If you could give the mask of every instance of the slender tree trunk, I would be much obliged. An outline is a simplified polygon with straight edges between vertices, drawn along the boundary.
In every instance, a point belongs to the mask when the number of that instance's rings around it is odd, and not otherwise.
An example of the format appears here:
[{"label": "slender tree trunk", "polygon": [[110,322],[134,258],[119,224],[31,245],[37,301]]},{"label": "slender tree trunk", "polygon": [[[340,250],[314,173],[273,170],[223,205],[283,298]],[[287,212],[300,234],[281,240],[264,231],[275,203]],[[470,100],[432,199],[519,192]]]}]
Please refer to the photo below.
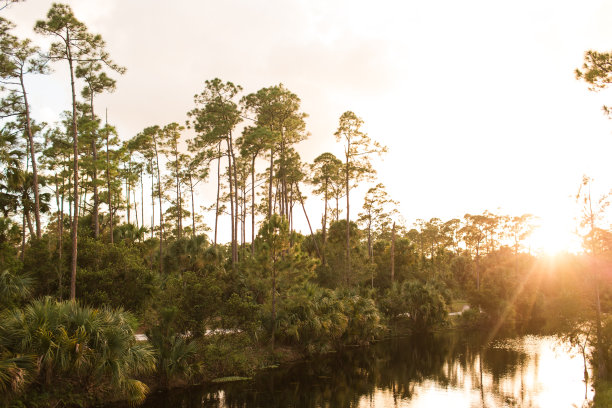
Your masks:
[{"label": "slender tree trunk", "polygon": [[[61,199],[60,222],[60,230],[59,253],[60,276],[63,276],[63,242],[64,220],[64,214],[65,192],[66,188],[64,182],[64,176],[62,176],[62,192]],[[62,282],[60,281],[60,300],[63,296],[63,287],[61,284]]]},{"label": "slender tree trunk", "polygon": [[276,213],[276,208],[277,202],[281,201],[280,200],[280,195],[279,197],[280,192],[279,187],[279,181],[277,178],[276,182],[274,198],[273,209],[273,213]]},{"label": "slender tree trunk", "polygon": [[273,177],[274,155],[274,150],[272,147],[270,150],[270,157],[269,178],[268,200],[268,210],[267,219],[270,219],[272,214],[272,197]]},{"label": "slender tree trunk", "polygon": [[[55,181],[56,191],[57,220],[58,236],[58,267],[57,271],[58,275],[58,296],[61,301],[62,299],[62,253],[61,255],[62,247],[62,236],[63,232],[62,227],[62,218],[60,214],[63,210],[63,205],[60,205],[60,189],[57,174],[56,172],[54,176]],[[62,190],[63,188],[63,179],[62,181]]]},{"label": "slender tree trunk", "polygon": [[79,192],[78,177],[78,136],[77,121],[76,100],[75,85],[73,69],[73,63],[71,51],[69,44],[70,40],[70,35],[67,29],[66,36],[66,48],[69,66],[71,82],[72,104],[72,120],[73,146],[74,198],[73,196],[74,211],[72,223],[72,249],[71,272],[71,284],[70,299],[74,301],[76,298],[76,283],[77,261],[78,229],[78,196]]},{"label": "slender tree trunk", "polygon": [[395,223],[394,221],[392,228],[392,232],[391,251],[391,283],[395,282],[394,281],[395,269],[395,248],[396,232]]},{"label": "slender tree trunk", "polygon": [[372,245],[371,230],[372,218],[371,214],[367,214],[369,215],[369,220],[367,229],[368,241],[368,256],[370,263],[372,260],[373,255],[372,252]]},{"label": "slender tree trunk", "polygon": [[191,197],[192,217],[192,238],[195,238],[196,234],[195,212],[194,199],[193,187],[192,175],[190,171],[189,176],[190,189]]},{"label": "slender tree trunk", "polygon": [[220,190],[221,182],[221,157],[220,153],[221,147],[221,142],[219,142],[217,152],[217,159],[218,163],[217,174],[217,192],[216,196],[215,215],[214,241],[214,248],[216,248],[217,244],[218,221],[219,215]]},{"label": "slender tree trunk", "polygon": [[[140,169],[140,175],[141,195],[141,215],[142,225],[143,229],[145,227],[144,214],[144,196],[143,177],[144,167],[143,165]],[[143,238],[144,236],[144,230],[143,232]]]},{"label": "slender tree trunk", "polygon": [[[97,135],[93,135],[92,142],[93,171],[92,175],[93,193],[93,208],[92,213],[94,232],[94,238],[97,240],[99,237],[99,197],[97,181]],[[90,100],[91,114],[91,120],[95,121],[94,107],[93,100],[93,92],[91,92]]]},{"label": "slender tree trunk", "polygon": [[111,184],[110,171],[109,148],[109,143],[108,120],[108,113],[106,109],[105,133],[106,143],[106,167],[107,189],[108,196],[109,218],[110,244],[114,244],[113,218],[112,195]]},{"label": "slender tree trunk", "polygon": [[127,224],[131,224],[130,219],[130,206],[131,208],[130,199],[130,192],[129,175],[131,171],[131,170],[128,166],[128,173],[125,180],[126,196],[126,202],[127,220]]},{"label": "slender tree trunk", "polygon": [[159,158],[155,133],[153,133],[153,138],[154,146],[156,161],[157,172],[158,190],[159,206],[160,220],[160,234],[159,257],[159,268],[160,274],[163,274],[163,245],[164,233],[163,229],[164,227],[162,202],[161,179],[160,173]]},{"label": "slender tree trunk", "polygon": [[291,235],[294,229],[293,220],[293,187],[291,187],[288,208],[288,214],[290,230]]},{"label": "slender tree trunk", "polygon": [[[23,263],[24,260],[25,251],[26,231],[26,213],[25,206],[23,207],[22,218],[22,224],[21,239],[20,258]],[[25,194],[22,194],[22,205],[25,201]]]},{"label": "slender tree trunk", "polygon": [[79,205],[79,215],[80,217],[85,215],[86,208],[87,190],[87,177],[84,173],[80,179],[80,184]]},{"label": "slender tree trunk", "polygon": [[34,231],[30,214],[30,212],[31,211],[27,210],[25,212],[28,229],[31,238],[32,237],[34,236]]},{"label": "slender tree trunk", "polygon": [[315,249],[319,257],[319,258],[323,259],[322,254],[317,243],[316,238],[316,237],[313,232],[309,218],[305,209],[303,198],[298,187],[298,190],[297,190],[301,205],[303,209],[304,214],[307,221],[313,242],[315,246]]},{"label": "slender tree trunk", "polygon": [[[325,182],[324,203],[324,213],[322,225],[322,235],[323,247],[325,247],[326,243],[326,227],[328,212],[328,179],[326,178]],[[325,261],[323,260],[323,261],[325,265]]]},{"label": "slender tree trunk", "polygon": [[139,229],[139,221],[137,208],[136,195],[136,189],[135,186],[132,190],[133,199],[135,210],[135,215],[136,229]]},{"label": "slender tree trunk", "polygon": [[256,155],[253,155],[252,162],[251,181],[252,185],[251,192],[251,225],[252,229],[251,234],[251,252],[254,257],[255,253],[255,246],[254,242],[255,238],[255,165]]},{"label": "slender tree trunk", "polygon": [[153,162],[151,158],[150,162],[151,176],[151,202],[152,206],[151,223],[151,238],[155,237],[154,236],[154,223],[155,217],[154,213],[155,209],[155,199],[154,178],[154,171]]},{"label": "slender tree trunk", "polygon": [[241,253],[244,253],[245,240],[246,236],[246,202],[246,178],[242,184],[242,188],[241,217]]},{"label": "slender tree trunk", "polygon": [[350,258],[350,212],[349,189],[349,170],[350,164],[349,157],[350,145],[350,141],[347,145],[346,158],[346,170],[345,174],[346,194],[346,212],[347,210],[346,219],[346,260],[347,264],[346,269],[346,275],[347,287],[349,284],[349,279],[351,271]]},{"label": "slender tree trunk", "polygon": [[[25,179],[22,186],[23,190],[21,198],[22,204],[22,232],[21,251],[20,256],[22,263],[24,259],[25,250],[26,232],[26,216],[27,210],[26,206],[27,196],[27,185]],[[25,175],[26,179],[29,168],[29,160],[26,155],[26,164]],[[27,148],[29,148],[29,139],[27,142]],[[31,237],[32,235],[30,231]]]},{"label": "slender tree trunk", "polygon": [[[229,153],[231,156],[232,160],[230,164],[230,172],[233,168],[234,183],[235,189],[235,222],[233,226],[234,230],[234,242],[232,246],[232,254],[234,262],[238,261],[238,229],[239,207],[239,190],[237,172],[236,164],[236,160],[233,148],[233,142],[231,129],[229,133],[228,146]],[[230,176],[231,179],[231,173]],[[231,194],[230,197],[231,200]]]},{"label": "slender tree trunk", "polygon": [[34,144],[28,100],[23,78],[23,73],[20,73],[20,82],[22,90],[24,102],[25,110],[26,123],[25,123],[29,146],[31,163],[32,163],[33,179],[33,186],[35,202],[34,211],[35,211],[36,229],[36,235],[37,239],[41,239],[40,205],[38,175],[35,151],[35,146]]},{"label": "slender tree trunk", "polygon": [[175,160],[176,182],[176,189],[177,221],[177,236],[179,240],[181,239],[182,227],[182,205],[180,191],[179,169],[178,152],[175,148],[174,152]]},{"label": "slender tree trunk", "polygon": [[234,182],[232,172],[232,159],[230,149],[230,143],[229,138],[227,140],[226,138],[228,151],[227,150],[228,166],[229,194],[230,206],[231,228],[231,241],[232,263],[232,267],[235,268],[236,258],[236,253],[235,248],[236,244],[235,225],[236,222],[234,204]]}]

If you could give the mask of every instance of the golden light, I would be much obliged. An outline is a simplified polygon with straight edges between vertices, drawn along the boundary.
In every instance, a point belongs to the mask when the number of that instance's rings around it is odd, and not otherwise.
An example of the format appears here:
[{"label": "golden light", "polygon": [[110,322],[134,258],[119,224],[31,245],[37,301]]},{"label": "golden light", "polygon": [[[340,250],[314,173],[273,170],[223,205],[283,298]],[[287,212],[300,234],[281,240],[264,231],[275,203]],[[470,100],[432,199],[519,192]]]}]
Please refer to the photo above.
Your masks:
[{"label": "golden light", "polygon": [[542,254],[552,256],[564,252],[576,253],[581,252],[582,248],[580,239],[575,232],[572,222],[567,223],[567,219],[547,216],[547,218],[540,218],[539,224],[528,238],[526,245],[532,254]]}]

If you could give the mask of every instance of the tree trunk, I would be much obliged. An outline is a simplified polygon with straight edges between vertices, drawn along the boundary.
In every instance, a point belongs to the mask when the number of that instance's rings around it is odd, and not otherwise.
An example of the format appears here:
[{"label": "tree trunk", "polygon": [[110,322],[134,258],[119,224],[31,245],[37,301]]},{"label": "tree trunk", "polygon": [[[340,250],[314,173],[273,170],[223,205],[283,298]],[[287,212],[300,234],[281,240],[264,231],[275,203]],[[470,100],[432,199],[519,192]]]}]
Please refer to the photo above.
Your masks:
[{"label": "tree trunk", "polygon": [[268,205],[268,209],[267,218],[269,219],[271,218],[272,210],[272,196],[273,176],[274,154],[274,150],[272,147],[270,150],[270,157],[269,178]]},{"label": "tree trunk", "polygon": [[230,143],[229,138],[226,139],[228,151],[227,150],[228,166],[229,194],[230,206],[231,228],[231,243],[232,263],[232,267],[235,268],[236,258],[236,253],[235,248],[236,244],[235,225],[236,222],[234,204],[234,182],[232,172],[232,159],[230,149]]},{"label": "tree trunk", "polygon": [[127,220],[127,224],[131,224],[130,219],[130,206],[131,208],[130,199],[130,188],[129,179],[131,170],[128,166],[128,170],[125,181],[126,195],[126,202]]},{"label": "tree trunk", "polygon": [[[233,170],[234,181],[235,191],[234,198],[235,196],[235,222],[233,226],[234,230],[234,242],[232,246],[232,255],[234,262],[238,262],[238,229],[239,207],[239,190],[237,172],[235,155],[233,149],[233,142],[231,129],[229,133],[228,144],[228,149],[231,156],[232,160],[230,164],[230,172]],[[232,175],[231,172],[230,175],[230,179]],[[231,200],[231,194],[230,197]]]},{"label": "tree trunk", "polygon": [[137,231],[139,228],[139,221],[137,208],[136,195],[136,191],[135,186],[132,190],[132,193],[135,210],[135,224]]},{"label": "tree trunk", "polygon": [[69,47],[70,36],[67,29],[67,35],[66,48],[69,66],[71,82],[72,104],[72,120],[73,142],[73,154],[74,194],[73,201],[74,207],[74,211],[72,223],[72,249],[71,272],[71,284],[70,299],[74,301],[76,298],[76,283],[77,261],[78,229],[78,192],[78,137],[76,103],[75,83],[73,69],[73,63],[70,46]]},{"label": "tree trunk", "polygon": [[160,219],[160,234],[159,257],[159,268],[160,274],[163,274],[163,241],[164,237],[163,228],[164,228],[163,221],[162,193],[161,190],[161,179],[160,172],[159,159],[156,140],[155,133],[153,133],[153,138],[155,154],[156,159],[158,188],[159,207]]},{"label": "tree trunk", "polygon": [[109,148],[109,143],[108,120],[108,113],[106,109],[106,119],[105,124],[106,130],[105,134],[106,140],[106,172],[108,196],[109,218],[110,244],[114,244],[113,219],[112,196],[111,184],[110,171]]},{"label": "tree trunk", "polygon": [[255,253],[255,246],[254,242],[255,238],[255,165],[256,155],[253,155],[252,162],[251,181],[252,185],[251,192],[251,216],[252,220],[251,224],[252,228],[251,239],[252,237],[251,246],[251,252],[254,257]]},{"label": "tree trunk", "polygon": [[[143,170],[143,165],[140,170],[140,175],[141,195],[141,221],[143,229],[145,227],[144,216],[144,195],[143,178],[143,174],[144,168]],[[144,236],[144,231],[143,233],[143,238]]]},{"label": "tree trunk", "polygon": [[[326,244],[326,229],[328,210],[328,178],[326,178],[325,181],[324,205],[324,213],[322,225],[322,231],[323,251],[323,255]],[[325,261],[324,254],[322,260],[324,265],[325,265]]]},{"label": "tree trunk", "polygon": [[195,213],[194,201],[193,186],[192,175],[190,171],[189,175],[190,191],[191,197],[192,217],[192,239],[195,238],[196,234]]},{"label": "tree trunk", "polygon": [[31,126],[31,123],[29,107],[26,90],[23,79],[23,74],[21,71],[20,76],[20,81],[22,89],[25,109],[26,123],[26,131],[28,139],[30,154],[30,159],[32,164],[33,178],[33,186],[35,202],[35,208],[34,206],[36,225],[36,234],[37,240],[41,238],[40,204],[38,180],[37,166],[35,154],[35,148]]},{"label": "tree trunk", "polygon": [[175,160],[176,182],[176,194],[177,216],[177,237],[180,241],[182,230],[182,205],[180,191],[179,167],[178,155],[178,151],[176,149],[174,152]]},{"label": "tree trunk", "polygon": [[[22,218],[22,224],[21,239],[20,258],[23,263],[24,260],[25,252],[26,230],[26,215],[25,206],[23,207]],[[24,194],[22,194],[22,207],[25,199]]]},{"label": "tree trunk", "polygon": [[[92,213],[94,232],[94,238],[97,240],[99,237],[99,197],[97,181],[97,139],[96,141],[97,135],[94,135],[92,139],[92,149],[93,167],[92,171],[93,197],[93,206]],[[92,90],[90,99],[91,115],[91,120],[95,121],[93,98],[93,92]]]},{"label": "tree trunk", "polygon": [[34,231],[29,210],[26,210],[25,213],[28,229],[31,238],[32,237],[34,236]]},{"label": "tree trunk", "polygon": [[351,272],[350,257],[350,219],[349,214],[350,210],[349,193],[349,167],[350,163],[349,158],[350,144],[349,142],[347,146],[346,157],[346,172],[345,176],[346,192],[346,200],[347,204],[346,208],[347,212],[346,217],[346,260],[347,264],[346,269],[346,275],[347,287],[349,284],[349,277]]},{"label": "tree trunk", "polygon": [[[62,249],[63,219],[63,191],[62,194],[62,200],[60,206],[60,192],[59,185],[57,177],[57,173],[55,173],[56,197],[57,214],[58,232],[58,296],[61,301],[62,299],[62,258]],[[62,179],[62,192],[63,190],[63,177]]]},{"label": "tree trunk", "polygon": [[395,235],[396,230],[395,226],[395,222],[394,221],[392,228],[392,232],[391,251],[391,283],[395,282],[394,281],[395,267],[395,247],[396,233]]},{"label": "tree trunk", "polygon": [[220,171],[221,167],[221,157],[220,152],[221,146],[221,142],[219,142],[217,152],[218,167],[217,170],[217,190],[215,210],[215,216],[214,239],[214,247],[216,250],[217,242],[218,221],[219,213],[220,189],[221,183],[221,175]]},{"label": "tree trunk", "polygon": [[246,178],[242,186],[242,202],[241,209],[242,207],[241,218],[241,253],[244,253],[244,250],[246,238],[246,216],[247,212],[246,185]]},{"label": "tree trunk", "polygon": [[153,163],[152,159],[150,159],[151,181],[151,201],[152,205],[151,224],[151,238],[155,237],[154,236],[154,223],[155,217],[154,213],[155,207],[155,198],[154,177],[154,170]]},{"label": "tree trunk", "polygon": [[372,256],[373,258],[372,249],[372,245],[371,230],[372,218],[371,214],[367,214],[369,215],[369,220],[367,229],[368,249],[368,257],[370,262],[372,262]]},{"label": "tree trunk", "polygon": [[304,214],[307,221],[313,242],[315,246],[316,251],[319,257],[319,258],[323,259],[321,252],[316,241],[316,238],[313,232],[309,218],[305,209],[303,198],[298,187],[298,193],[300,200],[301,205],[303,209]]}]

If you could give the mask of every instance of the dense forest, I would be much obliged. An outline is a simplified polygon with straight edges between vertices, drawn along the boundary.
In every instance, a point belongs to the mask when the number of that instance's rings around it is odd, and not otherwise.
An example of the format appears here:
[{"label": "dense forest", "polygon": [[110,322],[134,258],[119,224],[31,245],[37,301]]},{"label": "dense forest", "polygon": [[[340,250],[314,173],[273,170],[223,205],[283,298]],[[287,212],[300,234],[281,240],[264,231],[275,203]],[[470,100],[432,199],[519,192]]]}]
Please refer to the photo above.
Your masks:
[{"label": "dense forest", "polygon": [[[494,337],[498,332],[535,330],[559,333],[592,358],[598,378],[606,379],[612,356],[611,283],[612,230],[604,223],[607,200],[590,196],[591,179],[585,178],[578,194],[584,253],[537,257],[529,251],[528,238],[538,223],[535,215],[506,215],[487,211],[448,220],[433,218],[406,225],[395,201],[377,177],[371,160],[388,150],[363,132],[364,121],[350,110],[340,116],[335,137],[345,154],[341,158],[324,151],[311,163],[302,162],[297,145],[309,137],[299,97],[281,84],[247,92],[234,83],[216,78],[207,81],[194,97],[192,109],[172,124],[151,124],[135,135],[120,135],[95,101],[100,94],[112,91],[125,68],[113,61],[101,36],[91,33],[66,5],[54,4],[45,18],[37,22],[34,32],[53,41],[49,49],[39,49],[33,40],[15,37],[12,23],[0,17],[0,80],[2,85],[0,151],[0,404],[35,406],[69,404],[86,405],[113,399],[142,401],[150,389],[182,386],[225,376],[249,376],[258,368],[351,345],[364,345],[399,332],[420,333],[448,328],[480,330]],[[72,104],[54,124],[36,121],[31,112],[27,79],[63,64],[68,70]],[[605,87],[611,56],[590,52],[578,76],[594,86]],[[198,202],[197,187],[206,182],[216,190],[215,202]],[[304,200],[321,201],[320,220],[307,213]],[[214,216],[211,226],[203,224],[202,206]],[[309,230],[300,233],[294,225],[305,218]],[[220,227],[228,228],[229,243],[220,241]],[[363,199],[352,193],[357,186],[367,191]],[[134,334],[146,334],[148,341],[138,341]],[[187,140],[188,127],[195,136]]]}]

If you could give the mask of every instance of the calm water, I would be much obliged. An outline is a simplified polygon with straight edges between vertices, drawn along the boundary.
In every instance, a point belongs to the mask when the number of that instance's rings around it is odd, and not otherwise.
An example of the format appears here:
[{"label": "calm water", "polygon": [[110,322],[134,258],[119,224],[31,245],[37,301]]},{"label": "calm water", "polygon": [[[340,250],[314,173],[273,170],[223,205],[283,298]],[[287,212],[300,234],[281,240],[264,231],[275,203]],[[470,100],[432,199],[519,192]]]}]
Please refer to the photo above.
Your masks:
[{"label": "calm water", "polygon": [[553,337],[529,336],[487,342],[459,334],[446,334],[414,339],[397,339],[381,342],[369,348],[356,348],[314,360],[262,372],[251,381],[231,383],[214,387],[199,387],[152,395],[143,406],[147,408],[252,407],[556,407],[582,407],[592,396],[592,391],[584,382],[582,356],[571,352]]}]

